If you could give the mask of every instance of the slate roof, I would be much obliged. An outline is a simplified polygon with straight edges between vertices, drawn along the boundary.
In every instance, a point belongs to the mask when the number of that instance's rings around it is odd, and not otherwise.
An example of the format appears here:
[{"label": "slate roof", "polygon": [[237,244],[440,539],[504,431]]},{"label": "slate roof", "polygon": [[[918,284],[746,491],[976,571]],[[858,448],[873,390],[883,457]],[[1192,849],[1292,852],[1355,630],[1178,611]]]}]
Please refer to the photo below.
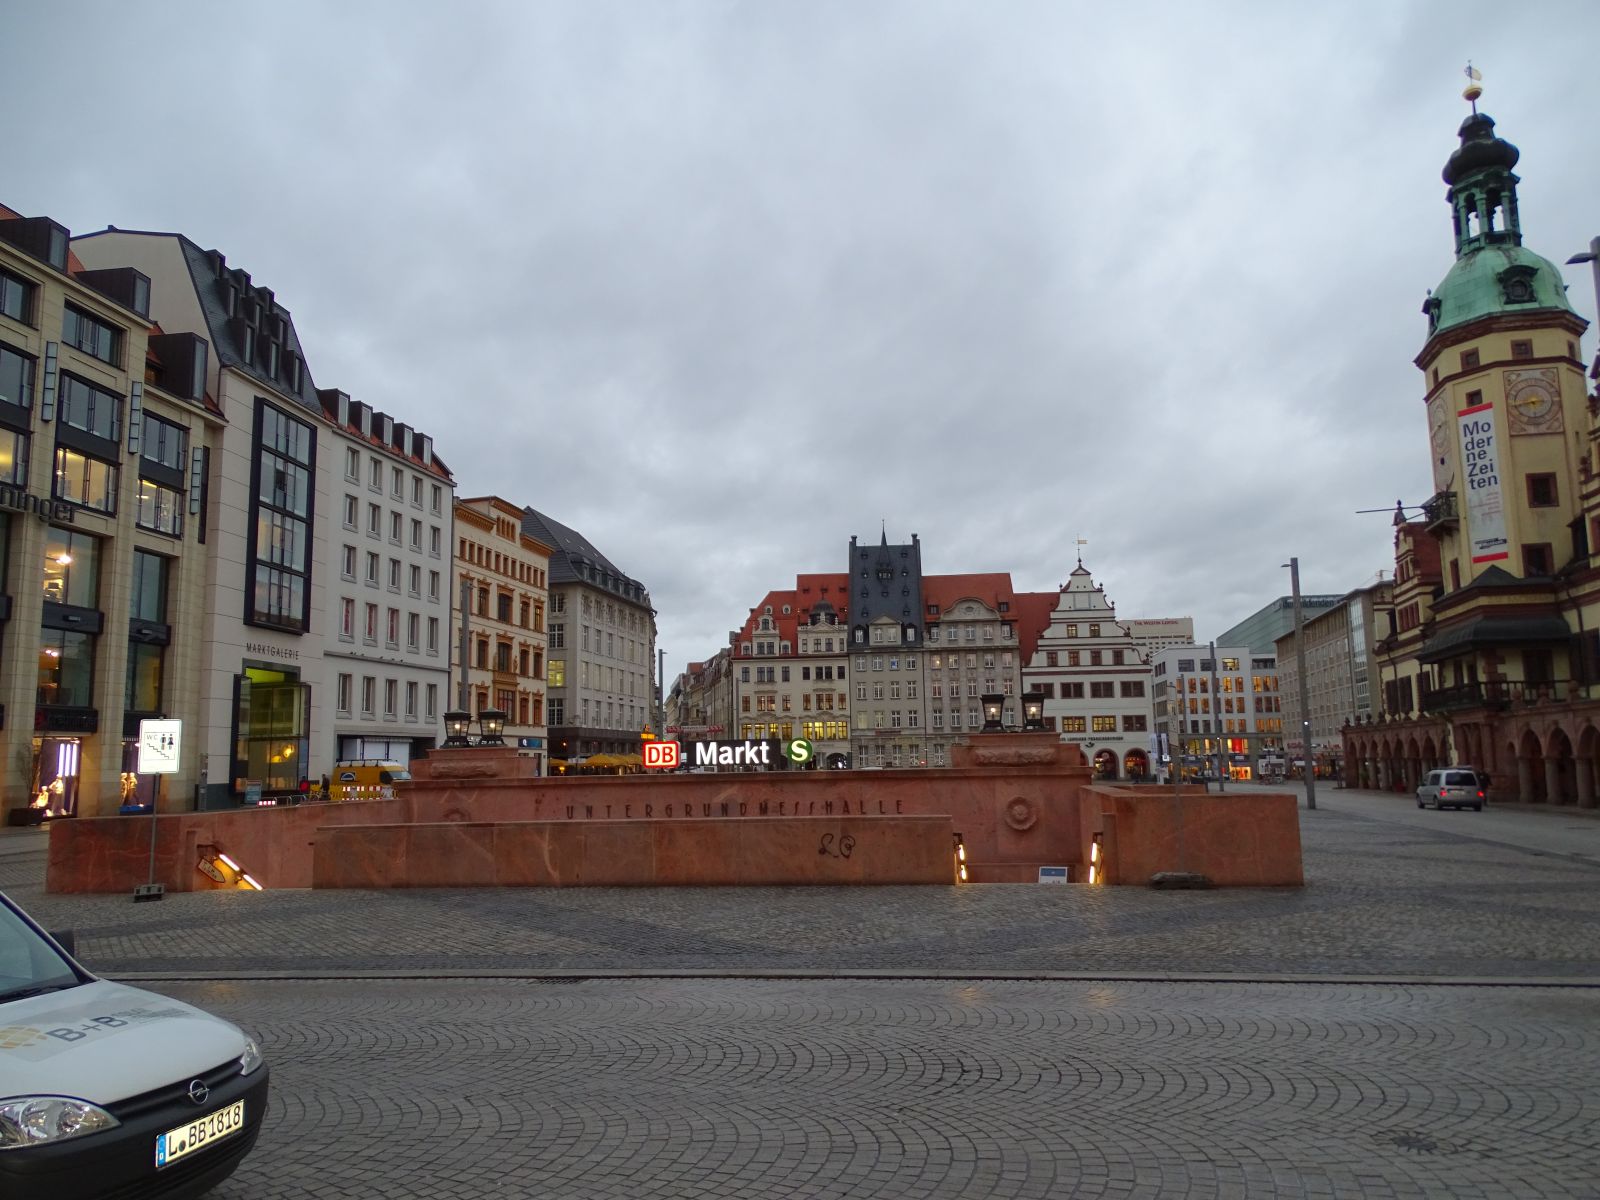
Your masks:
[{"label": "slate roof", "polygon": [[[638,589],[643,599],[637,601],[649,605],[648,592],[644,585],[624,573],[580,533],[529,506],[523,512],[522,531],[552,548],[548,578],[551,584],[585,582],[623,595],[629,585]],[[597,583],[589,578],[585,568],[590,566],[610,577],[616,585],[608,588],[604,582]]]}]

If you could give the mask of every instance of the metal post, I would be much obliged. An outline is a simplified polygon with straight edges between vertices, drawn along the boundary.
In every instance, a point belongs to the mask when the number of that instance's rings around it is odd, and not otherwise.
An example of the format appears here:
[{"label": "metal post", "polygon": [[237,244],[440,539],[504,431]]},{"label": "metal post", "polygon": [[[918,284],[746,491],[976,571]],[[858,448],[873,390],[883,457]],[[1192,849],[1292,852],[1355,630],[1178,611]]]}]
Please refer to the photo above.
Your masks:
[{"label": "metal post", "polygon": [[1214,641],[1208,643],[1211,657],[1212,719],[1211,723],[1216,734],[1215,768],[1219,785],[1219,791],[1225,791],[1224,776],[1224,758],[1222,746],[1221,720],[1222,704],[1218,681],[1218,667],[1216,653],[1216,645]]},{"label": "metal post", "polygon": [[1311,719],[1305,653],[1304,630],[1297,557],[1291,557],[1289,564],[1291,575],[1299,698],[1302,729],[1302,755],[1308,810],[1316,810],[1314,760],[1311,741]]},{"label": "metal post", "polygon": [[460,659],[460,673],[457,706],[459,711],[470,712],[468,678],[469,644],[469,609],[472,586],[470,578],[464,575],[460,585],[460,618],[458,651]]}]

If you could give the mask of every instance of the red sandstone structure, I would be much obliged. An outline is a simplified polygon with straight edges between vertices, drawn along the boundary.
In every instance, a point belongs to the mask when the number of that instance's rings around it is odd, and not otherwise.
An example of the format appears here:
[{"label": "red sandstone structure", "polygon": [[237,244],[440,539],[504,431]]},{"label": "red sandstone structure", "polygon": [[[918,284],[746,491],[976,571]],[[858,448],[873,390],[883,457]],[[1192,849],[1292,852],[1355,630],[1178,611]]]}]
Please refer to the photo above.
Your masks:
[{"label": "red sandstone structure", "polygon": [[1035,883],[1042,867],[1064,867],[1073,882],[1143,883],[1158,871],[1199,872],[1219,886],[1299,886],[1303,881],[1296,798],[1287,794],[1094,784],[1081,751],[1050,733],[979,736],[957,748],[951,769],[647,775],[563,779],[527,778],[528,761],[504,746],[439,750],[413,766],[413,779],[388,800],[73,820],[52,825],[46,887],[53,892],[125,892],[146,881],[155,827],[155,880],[172,892],[227,887],[202,867],[224,853],[264,887],[331,888],[631,885],[956,883],[960,840],[969,883]]}]

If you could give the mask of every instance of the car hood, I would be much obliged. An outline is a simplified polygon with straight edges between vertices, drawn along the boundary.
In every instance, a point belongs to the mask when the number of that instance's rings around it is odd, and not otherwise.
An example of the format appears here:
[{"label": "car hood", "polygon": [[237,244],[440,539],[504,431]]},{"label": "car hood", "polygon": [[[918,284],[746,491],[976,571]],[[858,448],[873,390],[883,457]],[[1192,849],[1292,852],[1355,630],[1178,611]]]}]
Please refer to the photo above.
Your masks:
[{"label": "car hood", "polygon": [[100,979],[65,990],[0,1004],[0,1098],[22,1095],[70,1096],[103,1105],[189,1079],[242,1055],[246,1037],[235,1025],[171,998]]}]

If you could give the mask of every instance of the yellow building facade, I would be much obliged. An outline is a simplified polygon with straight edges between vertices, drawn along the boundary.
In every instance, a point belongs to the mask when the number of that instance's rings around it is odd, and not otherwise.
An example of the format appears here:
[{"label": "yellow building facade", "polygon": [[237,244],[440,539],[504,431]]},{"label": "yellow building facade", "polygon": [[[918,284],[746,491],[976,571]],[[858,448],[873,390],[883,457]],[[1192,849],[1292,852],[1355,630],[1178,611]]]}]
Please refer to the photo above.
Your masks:
[{"label": "yellow building facade", "polygon": [[1595,806],[1600,780],[1600,484],[1595,479],[1596,402],[1588,390],[1579,346],[1587,323],[1572,310],[1559,269],[1524,246],[1516,190],[1518,149],[1494,134],[1494,120],[1475,111],[1460,127],[1460,145],[1444,167],[1457,260],[1423,305],[1429,332],[1415,363],[1424,375],[1423,401],[1434,491],[1415,519],[1397,514],[1395,580],[1387,633],[1376,645],[1380,700],[1377,718],[1345,727],[1345,755],[1356,784],[1410,793],[1427,770],[1457,763],[1488,771],[1496,799]]}]

